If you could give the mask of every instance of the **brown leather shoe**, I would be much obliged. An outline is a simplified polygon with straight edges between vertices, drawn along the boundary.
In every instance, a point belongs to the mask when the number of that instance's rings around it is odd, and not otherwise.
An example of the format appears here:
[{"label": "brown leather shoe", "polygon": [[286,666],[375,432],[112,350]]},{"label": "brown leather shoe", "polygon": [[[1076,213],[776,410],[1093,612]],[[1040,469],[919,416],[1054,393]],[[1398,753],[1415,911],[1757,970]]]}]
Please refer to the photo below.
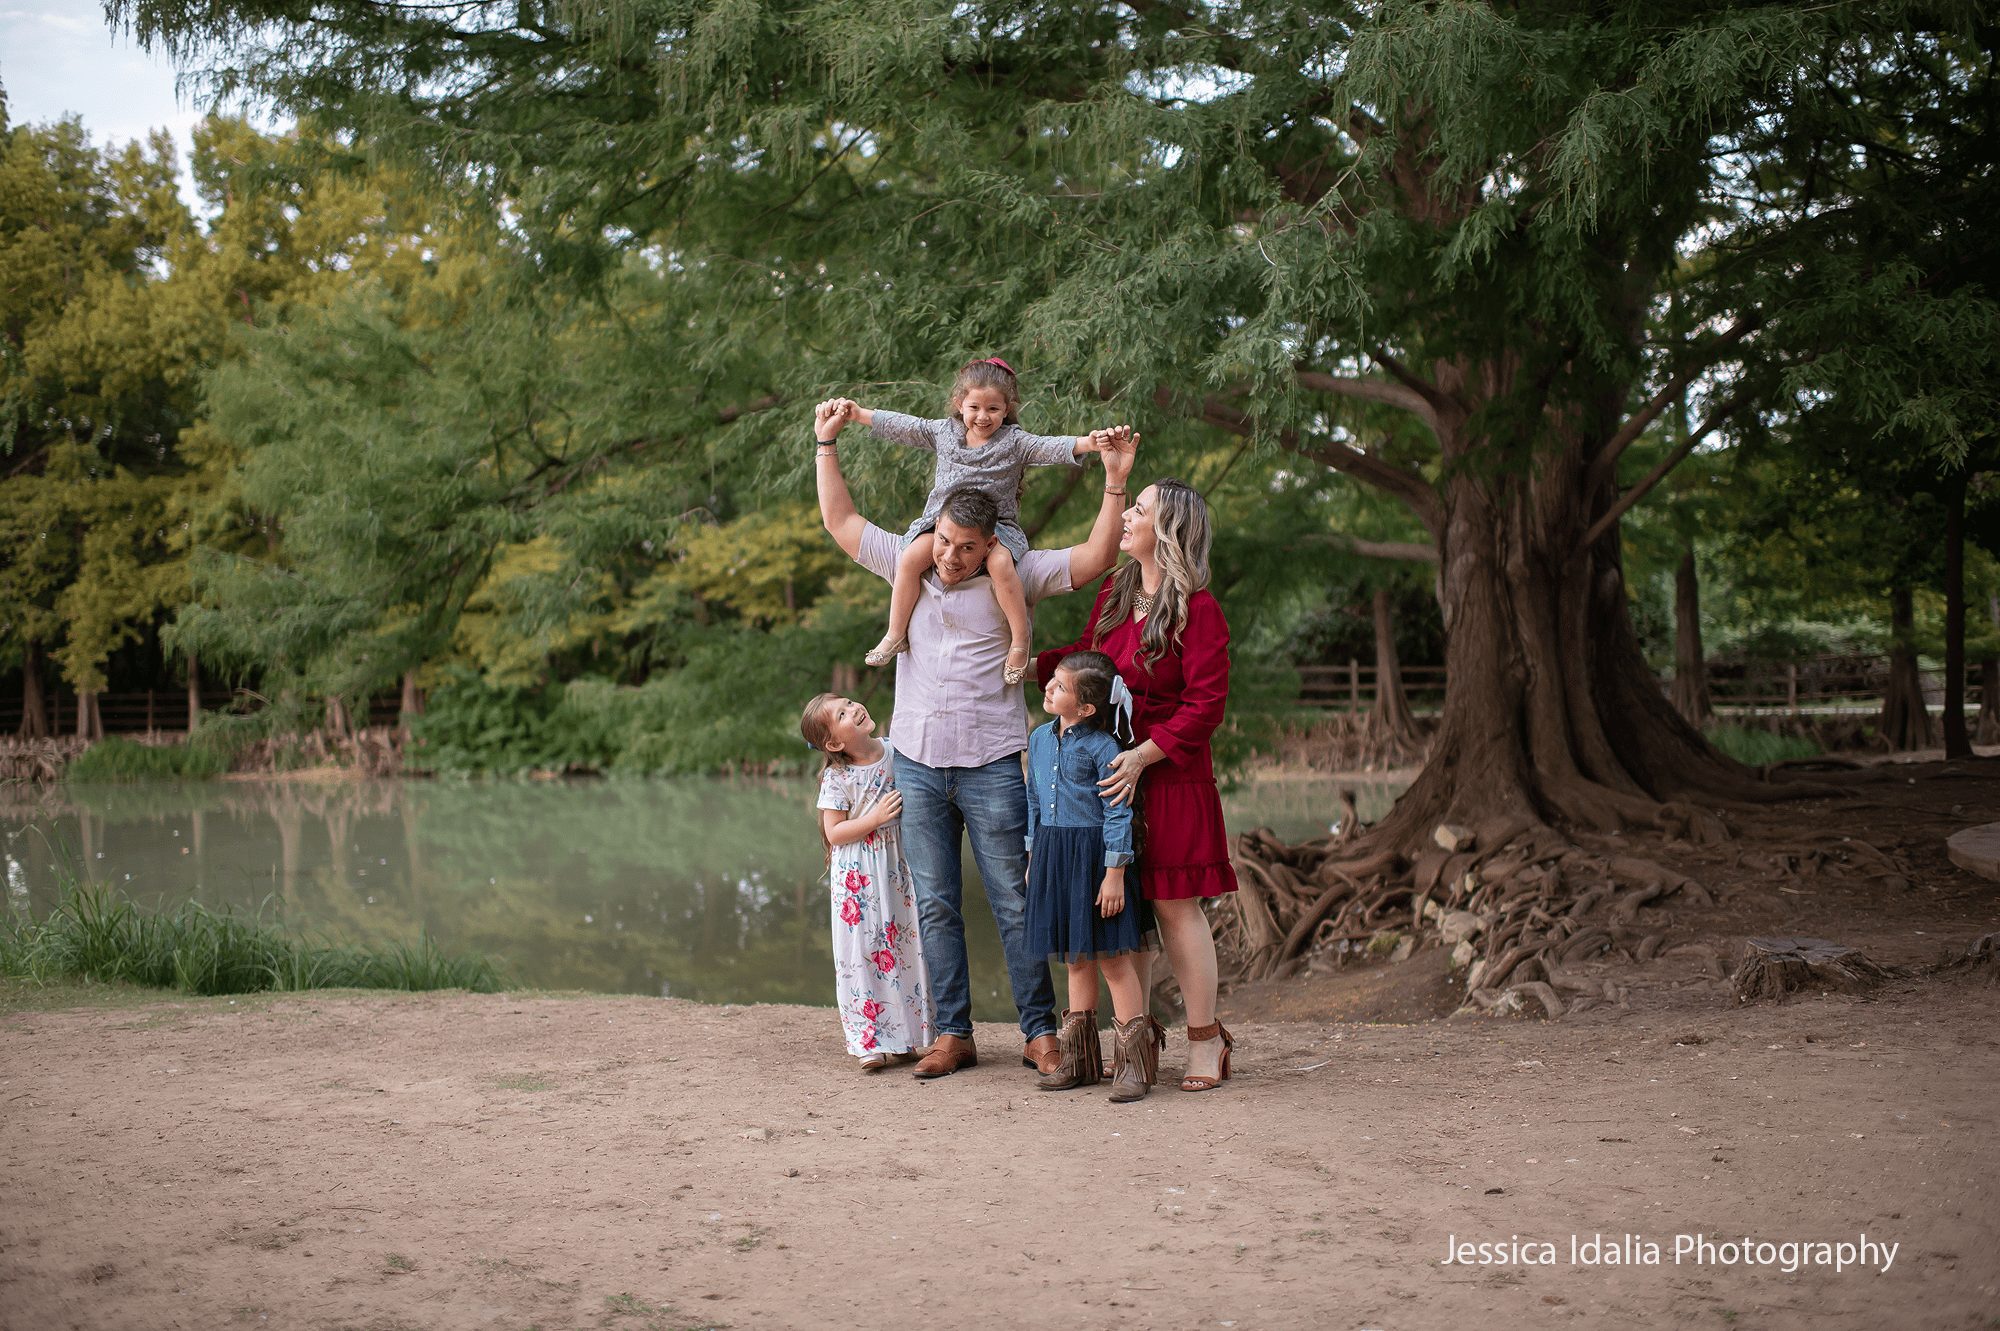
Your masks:
[{"label": "brown leather shoe", "polygon": [[962,1069],[975,1066],[977,1062],[976,1049],[972,1038],[946,1034],[939,1037],[913,1069],[913,1076],[919,1079],[930,1079],[945,1076]]},{"label": "brown leather shoe", "polygon": [[1040,1073],[1046,1075],[1056,1072],[1062,1063],[1059,1034],[1047,1034],[1026,1042],[1023,1052],[1023,1064],[1035,1069]]}]

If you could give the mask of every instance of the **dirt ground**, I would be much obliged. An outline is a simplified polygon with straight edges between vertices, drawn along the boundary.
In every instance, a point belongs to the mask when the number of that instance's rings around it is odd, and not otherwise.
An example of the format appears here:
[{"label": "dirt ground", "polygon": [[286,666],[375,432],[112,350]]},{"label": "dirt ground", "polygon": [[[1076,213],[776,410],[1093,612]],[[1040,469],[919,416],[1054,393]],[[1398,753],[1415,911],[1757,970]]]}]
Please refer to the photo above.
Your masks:
[{"label": "dirt ground", "polygon": [[[1718,974],[1746,934],[1800,932],[1861,945],[1881,961],[1916,967],[2000,927],[2000,886],[1956,871],[1942,858],[1942,832],[2000,812],[2000,778],[1927,769],[1847,798],[1789,807],[1795,823],[1870,838],[1910,867],[1905,887],[1743,859],[1740,846],[1661,853],[1720,892],[1717,906],[1658,911],[1675,942],[1650,964],[1603,962],[1629,1000],[1553,1022],[1432,1016],[1457,1002],[1434,949],[1399,965],[1335,968],[1224,1000],[1239,1042],[1235,1077],[1220,1091],[1110,1106],[1099,1090],[1038,1094],[1009,1027],[980,1027],[981,1066],[936,1083],[854,1071],[829,1011],[616,997],[332,994],[190,1001],[7,991],[0,1003],[0,1328],[615,1328],[624,1331],[869,1325],[1235,1327],[2000,1327],[2000,991],[1986,978],[1902,977],[1865,996],[1804,995],[1778,1005],[1735,1006]],[[1677,1240],[1896,1244],[1860,1268],[1726,1264],[1726,1248],[1674,1261]],[[1448,1243],[1506,1244],[1553,1244],[1555,1263],[1445,1264]],[[1653,1264],[1571,1263],[1571,1237],[1604,1237]]]}]

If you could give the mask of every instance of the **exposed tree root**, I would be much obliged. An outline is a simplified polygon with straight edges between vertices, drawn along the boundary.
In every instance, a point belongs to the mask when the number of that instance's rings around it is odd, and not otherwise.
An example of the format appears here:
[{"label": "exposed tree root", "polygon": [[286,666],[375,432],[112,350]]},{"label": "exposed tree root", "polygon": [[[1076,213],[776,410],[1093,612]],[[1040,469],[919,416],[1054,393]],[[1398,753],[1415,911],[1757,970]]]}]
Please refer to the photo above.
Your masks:
[{"label": "exposed tree root", "polygon": [[1745,957],[1730,978],[1738,1001],[1775,1000],[1805,990],[1847,992],[1862,992],[1901,973],[1898,968],[1877,963],[1858,950],[1822,939],[1783,937],[1747,939]]},{"label": "exposed tree root", "polygon": [[[1238,978],[1261,979],[1288,974],[1313,949],[1352,943],[1394,932],[1452,947],[1466,964],[1469,1001],[1492,1010],[1535,1010],[1551,1017],[1625,997],[1618,987],[1565,969],[1611,952],[1643,961],[1657,955],[1665,936],[1638,923],[1640,909],[1677,895],[1712,903],[1704,887],[1674,870],[1629,853],[1594,850],[1546,826],[1523,819],[1497,819],[1477,829],[1440,827],[1435,840],[1411,858],[1382,846],[1376,833],[1353,845],[1332,836],[1290,847],[1262,828],[1238,836],[1234,854],[1241,890],[1216,912],[1218,949]],[[1664,823],[1703,841],[1727,832],[1718,819],[1680,815]]]},{"label": "exposed tree root", "polygon": [[1933,973],[1963,979],[1983,978],[1988,985],[2000,987],[2000,933],[1989,933],[1975,940],[1964,953],[1933,968]]},{"label": "exposed tree root", "polygon": [[1687,874],[1639,854],[1630,830],[1653,831],[1696,860],[1745,868],[1776,882],[1864,881],[1907,890],[1911,871],[1900,858],[1862,840],[1787,827],[1786,839],[1731,846],[1734,829],[1714,810],[1680,802],[1656,803],[1580,783],[1566,794],[1624,825],[1620,836],[1565,833],[1527,814],[1496,815],[1474,828],[1437,823],[1424,830],[1402,804],[1384,822],[1356,839],[1351,811],[1339,834],[1289,846],[1262,828],[1237,836],[1233,853],[1242,890],[1219,906],[1215,918],[1218,946],[1230,979],[1260,980],[1292,974],[1316,950],[1344,949],[1394,933],[1452,949],[1454,964],[1463,966],[1469,1002],[1483,1009],[1557,1015],[1625,999],[1617,985],[1577,973],[1577,966],[1610,954],[1643,964],[1662,953],[1666,933],[1640,914],[1679,900],[1714,905],[1710,890]]}]

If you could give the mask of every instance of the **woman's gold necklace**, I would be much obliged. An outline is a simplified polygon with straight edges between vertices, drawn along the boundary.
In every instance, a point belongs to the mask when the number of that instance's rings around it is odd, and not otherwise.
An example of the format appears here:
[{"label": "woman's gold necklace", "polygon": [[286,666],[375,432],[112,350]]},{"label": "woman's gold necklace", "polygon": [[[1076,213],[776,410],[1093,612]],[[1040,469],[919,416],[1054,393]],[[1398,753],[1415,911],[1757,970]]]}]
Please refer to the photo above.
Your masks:
[{"label": "woman's gold necklace", "polygon": [[1134,594],[1132,605],[1132,616],[1136,619],[1148,615],[1154,603],[1156,594],[1148,594],[1141,591]]}]

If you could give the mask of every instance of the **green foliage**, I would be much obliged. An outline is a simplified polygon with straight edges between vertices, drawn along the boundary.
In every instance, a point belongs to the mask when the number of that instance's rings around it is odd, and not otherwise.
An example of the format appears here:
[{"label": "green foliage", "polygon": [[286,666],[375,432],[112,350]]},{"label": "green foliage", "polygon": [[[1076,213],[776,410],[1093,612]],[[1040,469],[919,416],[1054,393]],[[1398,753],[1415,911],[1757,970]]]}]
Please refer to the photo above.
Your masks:
[{"label": "green foliage", "polygon": [[37,920],[13,916],[0,923],[0,974],[45,983],[80,980],[132,984],[204,995],[338,988],[417,990],[454,989],[491,992],[503,987],[499,975],[487,960],[443,954],[426,934],[420,941],[370,949],[336,946],[291,933],[275,923],[186,902],[167,915],[141,912],[129,899],[105,886],[71,882],[47,917]]},{"label": "green foliage", "polygon": [[1710,743],[1727,756],[1742,764],[1756,766],[1779,761],[1817,756],[1820,752],[1819,746],[1804,736],[1781,734],[1773,731],[1724,724],[1709,727],[1703,732]]},{"label": "green foliage", "polygon": [[228,756],[213,745],[199,743],[149,745],[114,736],[95,742],[65,769],[66,779],[77,783],[118,782],[165,779],[202,779],[217,776],[229,770]]}]

